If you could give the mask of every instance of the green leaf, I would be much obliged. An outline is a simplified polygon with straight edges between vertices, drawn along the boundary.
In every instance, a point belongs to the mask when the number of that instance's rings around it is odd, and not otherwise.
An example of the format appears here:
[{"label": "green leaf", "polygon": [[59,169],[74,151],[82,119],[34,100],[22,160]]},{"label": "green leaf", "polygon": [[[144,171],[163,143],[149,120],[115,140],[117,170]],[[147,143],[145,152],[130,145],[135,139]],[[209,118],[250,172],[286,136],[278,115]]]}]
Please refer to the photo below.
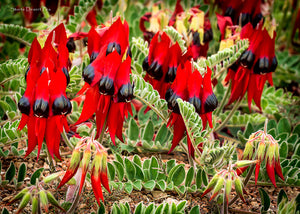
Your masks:
[{"label": "green leaf", "polygon": [[155,214],[163,214],[163,211],[164,203],[160,204],[156,209]]},{"label": "green leaf", "polygon": [[165,145],[167,137],[168,131],[168,130],[165,124],[163,124],[158,131],[156,137],[155,136],[155,141],[161,142],[160,143],[162,146]]},{"label": "green leaf", "polygon": [[112,164],[108,162],[107,164],[108,172],[109,180],[112,181],[115,179],[115,168]]},{"label": "green leaf", "polygon": [[201,175],[203,184],[206,186],[208,185],[208,178],[207,173],[203,170],[202,169]]},{"label": "green leaf", "polygon": [[142,139],[146,141],[152,141],[154,133],[154,126],[152,121],[150,120],[147,124],[144,130],[143,136]]},{"label": "green leaf", "polygon": [[152,191],[154,189],[155,185],[155,181],[154,180],[150,180],[146,182],[143,184],[143,185],[146,190]]},{"label": "green leaf", "polygon": [[162,191],[164,192],[166,189],[166,184],[165,180],[160,180],[156,183],[157,187],[158,188]]},{"label": "green leaf", "polygon": [[45,168],[40,168],[36,170],[32,175],[30,181],[31,184],[34,185],[36,184],[36,180],[39,179],[39,178],[41,175],[44,169]]},{"label": "green leaf", "polygon": [[279,205],[282,200],[284,200],[288,201],[288,198],[285,191],[282,189],[281,189],[278,195],[277,200],[277,207]]},{"label": "green leaf", "polygon": [[17,182],[21,182],[24,181],[26,173],[26,167],[25,163],[22,163],[19,168]]},{"label": "green leaf", "polygon": [[10,165],[8,169],[5,174],[5,180],[9,180],[7,181],[11,182],[15,175],[16,171],[16,169],[14,164],[11,160]]},{"label": "green leaf", "polygon": [[129,140],[133,141],[137,141],[139,136],[139,130],[138,126],[133,118],[131,118],[129,124],[129,132],[128,136]]},{"label": "green leaf", "polygon": [[134,214],[142,214],[143,208],[143,204],[141,201],[137,206],[135,210]]},{"label": "green leaf", "polygon": [[170,172],[170,180],[173,181],[173,182],[175,186],[179,186],[184,181],[185,177],[185,170],[183,165],[178,165],[180,166],[176,168],[172,174]]},{"label": "green leaf", "polygon": [[158,173],[159,165],[157,160],[153,155],[150,162],[149,173],[150,171],[150,179],[155,180],[156,180],[156,179],[158,175]]},{"label": "green leaf", "polygon": [[155,206],[152,202],[150,205],[149,204],[144,213],[146,214],[150,214],[154,213],[155,209]]},{"label": "green leaf", "polygon": [[124,165],[124,161],[122,157],[120,157],[122,156],[117,153],[115,153],[115,158],[120,164]]},{"label": "green leaf", "polygon": [[278,121],[277,129],[279,134],[286,132],[286,133],[290,133],[291,131],[291,127],[289,121],[285,118],[281,118],[279,122]]},{"label": "green leaf", "polygon": [[31,32],[28,28],[23,27],[19,25],[7,24],[1,24],[0,27],[0,33],[8,37],[10,37],[26,45],[30,46],[30,45],[35,37],[37,36],[36,33]]},{"label": "green leaf", "polygon": [[286,141],[284,141],[284,142],[280,144],[280,146],[279,153],[281,158],[287,158],[288,152],[288,145]]},{"label": "green leaf", "polygon": [[135,179],[142,180],[146,179],[145,178],[144,173],[141,167],[135,163],[133,163],[133,164],[135,168],[135,173],[136,171],[135,175]]},{"label": "green leaf", "polygon": [[121,165],[123,164],[121,164],[117,161],[113,161],[113,163],[114,163],[117,174],[119,181],[122,181],[124,177],[124,167]]},{"label": "green leaf", "polygon": [[125,169],[127,177],[130,180],[134,180],[136,175],[136,167],[135,169],[134,165],[129,159],[125,158]]},{"label": "green leaf", "polygon": [[190,210],[189,214],[200,214],[200,208],[198,204],[197,206],[195,206]]},{"label": "green leaf", "polygon": [[126,191],[128,194],[132,194],[131,193],[133,189],[133,184],[130,182],[126,182],[124,186],[125,193]]},{"label": "green leaf", "polygon": [[194,178],[195,171],[193,166],[191,167],[190,168],[187,173],[186,177],[185,184],[186,187],[190,187],[192,182]]},{"label": "green leaf", "polygon": [[185,43],[185,39],[184,41],[183,37],[174,27],[170,26],[167,26],[162,30],[167,33],[170,38],[172,38],[172,41],[175,42],[177,41],[180,47],[183,52],[186,50]]},{"label": "green leaf", "polygon": [[187,202],[188,201],[185,200],[181,201],[179,204],[178,202],[177,208],[177,212],[185,211],[184,210]]},{"label": "green leaf", "polygon": [[135,163],[140,167],[142,167],[142,163],[140,157],[138,155],[134,155],[133,160],[134,164]]},{"label": "green leaf", "polygon": [[105,214],[106,212],[105,211],[105,207],[102,201],[100,201],[100,206],[97,211],[97,214]]},{"label": "green leaf", "polygon": [[133,188],[140,191],[142,188],[142,181],[141,180],[137,180],[133,182]]},{"label": "green leaf", "polygon": [[270,205],[270,199],[267,193],[263,188],[259,188],[259,192],[261,199],[262,209],[263,211],[267,211],[269,209]]},{"label": "green leaf", "polygon": [[181,186],[177,187],[179,186],[174,186],[175,191],[179,194],[183,195],[185,193],[186,189],[186,187],[185,186]]},{"label": "green leaf", "polygon": [[9,214],[8,210],[4,207],[1,213],[2,214]]},{"label": "green leaf", "polygon": [[170,159],[172,160],[167,161],[166,165],[167,167],[167,174],[169,174],[172,168],[174,168],[176,164],[176,160],[174,159]]},{"label": "green leaf", "polygon": [[202,170],[200,169],[198,169],[196,176],[196,183],[197,189],[200,189],[202,184]]}]

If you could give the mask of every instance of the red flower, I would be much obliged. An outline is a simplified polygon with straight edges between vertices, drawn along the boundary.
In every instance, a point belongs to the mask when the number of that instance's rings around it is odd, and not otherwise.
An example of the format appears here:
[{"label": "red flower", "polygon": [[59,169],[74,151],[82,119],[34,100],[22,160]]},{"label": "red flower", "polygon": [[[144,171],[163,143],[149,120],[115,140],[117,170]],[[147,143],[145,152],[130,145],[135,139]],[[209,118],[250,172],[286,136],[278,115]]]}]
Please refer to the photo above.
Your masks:
[{"label": "red flower", "polygon": [[252,99],[261,110],[260,101],[263,90],[264,84],[268,80],[271,85],[273,85],[272,76],[272,72],[274,72],[277,66],[277,61],[274,50],[276,33],[275,31],[272,39],[266,29],[262,29],[261,25],[254,29],[250,23],[249,23],[243,27],[241,33],[241,38],[248,38],[250,43],[248,49],[240,56],[239,63],[234,66],[230,67],[225,81],[229,83],[230,79],[232,83],[231,88],[231,95],[228,104],[230,104],[236,100],[242,99],[248,90],[248,104],[250,110]]},{"label": "red flower", "polygon": [[[75,125],[85,121],[91,117],[96,112],[97,138],[104,128],[105,131],[107,127],[114,145],[115,143],[115,135],[123,142],[122,129],[124,119],[128,116],[128,112],[132,113],[130,101],[133,99],[133,86],[130,82],[131,64],[130,51],[128,39],[129,39],[129,31],[127,22],[122,23],[119,17],[109,28],[104,27],[100,29],[99,32],[92,28],[89,33],[88,40],[88,51],[92,62],[83,70],[83,77],[86,83],[79,93],[80,95],[86,91],[85,100],[82,112],[78,120]],[[122,61],[124,54],[126,59]]]},{"label": "red flower", "polygon": [[[43,49],[42,50],[36,38],[33,41],[28,57],[29,67],[25,74],[25,78],[27,83],[27,87],[23,96],[19,101],[18,106],[22,114],[22,117],[18,129],[21,130],[27,123],[28,131],[28,148],[25,157],[33,151],[36,145],[38,145],[38,158],[44,137],[45,137],[48,150],[52,157],[56,156],[57,158],[61,159],[59,153],[60,134],[64,127],[67,131],[69,130],[65,115],[71,112],[72,107],[70,102],[65,93],[66,87],[70,79],[68,71],[68,61],[69,53],[66,46],[67,40],[65,29],[63,24],[58,25],[48,36]],[[57,48],[57,51],[53,48]]]}]

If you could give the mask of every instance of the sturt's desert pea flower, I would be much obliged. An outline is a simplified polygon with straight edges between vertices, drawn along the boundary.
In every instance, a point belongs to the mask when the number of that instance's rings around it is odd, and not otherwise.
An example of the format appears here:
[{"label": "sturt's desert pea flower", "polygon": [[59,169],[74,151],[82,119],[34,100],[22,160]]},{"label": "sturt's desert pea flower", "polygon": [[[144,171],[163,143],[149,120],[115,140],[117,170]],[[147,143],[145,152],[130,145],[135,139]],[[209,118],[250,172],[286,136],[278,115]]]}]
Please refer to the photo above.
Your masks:
[{"label": "sturt's desert pea flower", "polygon": [[267,25],[260,22],[254,29],[250,23],[249,23],[244,26],[241,31],[240,36],[241,39],[249,39],[249,47],[241,56],[238,63],[228,69],[228,73],[225,79],[225,83],[231,81],[231,94],[229,99],[228,104],[230,104],[237,100],[241,100],[244,96],[247,91],[248,93],[248,106],[251,111],[252,98],[256,104],[261,110],[261,96],[263,91],[264,85],[267,80],[273,86],[272,76],[272,72],[274,72],[277,66],[277,61],[274,50],[276,33],[272,27]]},{"label": "sturt's desert pea flower", "polygon": [[131,57],[129,43],[129,28],[126,20],[123,21],[119,18],[109,26],[103,26],[98,30],[92,28],[88,34],[88,51],[91,61],[91,63],[84,70],[82,75],[86,83],[78,93],[81,95],[85,92],[85,99],[82,112],[78,120],[75,124],[76,125],[89,119],[96,113],[97,137],[99,137],[100,133],[108,128],[112,141],[115,145],[115,135],[123,142],[122,131],[123,123],[126,117],[128,117],[128,112],[132,115],[131,103],[130,103],[133,98],[133,85],[130,81],[131,65]]},{"label": "sturt's desert pea flower", "polygon": [[[284,178],[280,164],[279,153],[279,146],[278,141],[275,140],[271,135],[266,133],[265,131],[259,130],[251,135],[247,143],[246,144],[243,156],[243,160],[256,160],[255,173],[255,185],[257,182],[260,170],[260,165],[265,162],[266,164],[266,169],[269,179],[276,188],[275,173],[284,181]],[[245,167],[241,167],[237,169],[237,174],[240,175],[249,167]]]},{"label": "sturt's desert pea flower", "polygon": [[[200,6],[198,5],[191,8],[187,11],[184,10],[180,3],[180,0],[177,0],[174,11],[171,15],[168,10],[163,9],[163,3],[161,3],[162,10],[159,10],[158,3],[153,4],[152,12],[147,12],[140,20],[140,28],[144,35],[144,39],[149,42],[154,38],[157,32],[163,30],[167,26],[171,26],[175,28],[183,37],[186,40],[187,48],[190,49],[194,61],[200,57],[206,57],[207,55],[209,41],[213,40],[213,34],[210,23],[209,19],[205,17],[205,13],[199,9]],[[145,22],[149,22],[151,26],[147,29],[145,26]],[[166,20],[170,20],[167,23]]]},{"label": "sturt's desert pea flower", "polygon": [[28,148],[25,157],[31,153],[38,144],[38,159],[44,138],[45,136],[48,151],[52,157],[56,156],[57,158],[61,159],[59,152],[60,135],[64,128],[67,132],[69,129],[66,118],[66,115],[70,113],[72,109],[71,103],[70,102],[66,95],[66,87],[70,80],[68,69],[69,69],[69,52],[67,46],[67,38],[65,28],[62,23],[50,32],[46,40],[43,49],[36,38],[34,39],[28,56],[29,67],[25,74],[27,85],[25,92],[21,99],[19,100],[18,107],[22,114],[22,118],[18,127],[19,130],[23,129],[26,124],[28,129]]},{"label": "sturt's desert pea flower", "polygon": [[80,172],[82,172],[80,181],[79,190],[79,194],[80,194],[84,185],[85,179],[88,171],[90,172],[91,182],[95,197],[100,206],[100,198],[104,203],[104,199],[101,184],[102,184],[105,189],[110,193],[109,182],[107,172],[107,153],[105,148],[97,141],[93,139],[94,132],[91,137],[84,138],[79,141],[76,146],[72,154],[70,164],[67,170],[58,187],[59,188],[65,184],[77,173],[79,168],[81,168]]}]

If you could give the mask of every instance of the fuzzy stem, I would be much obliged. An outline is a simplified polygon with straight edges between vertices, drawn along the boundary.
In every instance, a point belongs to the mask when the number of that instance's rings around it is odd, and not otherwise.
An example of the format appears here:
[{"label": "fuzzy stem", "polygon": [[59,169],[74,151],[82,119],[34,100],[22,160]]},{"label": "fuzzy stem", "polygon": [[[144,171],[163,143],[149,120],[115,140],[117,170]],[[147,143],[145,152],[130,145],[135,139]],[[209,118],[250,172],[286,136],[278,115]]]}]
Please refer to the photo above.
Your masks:
[{"label": "fuzzy stem", "polygon": [[23,74],[15,74],[17,75],[13,75],[7,78],[0,82],[0,85],[2,85],[6,83],[7,82],[11,81],[11,80],[19,78],[23,76]]},{"label": "fuzzy stem", "polygon": [[62,135],[63,140],[64,140],[68,147],[72,150],[74,149],[74,147],[70,141],[69,140],[66,134],[65,130],[63,130]]},{"label": "fuzzy stem", "polygon": [[[71,206],[67,212],[65,213],[68,214],[74,213],[74,212],[79,202],[80,197],[79,190],[79,186],[77,189],[78,191],[76,191],[76,196]],[[84,189],[84,186],[83,187]]]},{"label": "fuzzy stem", "polygon": [[241,99],[237,101],[233,107],[231,111],[223,122],[214,130],[215,132],[220,131],[223,127],[224,129],[224,127],[229,120],[233,115],[238,108],[242,100],[243,99]]},{"label": "fuzzy stem", "polygon": [[228,214],[228,207],[227,198],[225,193],[225,189],[224,191],[223,198],[223,213],[221,214]]},{"label": "fuzzy stem", "polygon": [[[255,168],[255,164],[251,165],[251,166],[245,179],[243,183],[244,187],[247,185],[251,177],[251,175],[252,175]],[[237,195],[229,202],[228,206],[232,205],[238,198],[238,195]]]},{"label": "fuzzy stem", "polygon": [[224,107],[226,102],[231,90],[231,81],[230,83],[222,100],[219,107],[216,112],[215,115],[218,116],[219,116],[219,115],[222,111]]},{"label": "fuzzy stem", "polygon": [[49,152],[48,149],[49,148],[45,148],[48,161],[50,168],[50,170],[52,173],[55,172],[54,162],[53,161],[52,157]]}]

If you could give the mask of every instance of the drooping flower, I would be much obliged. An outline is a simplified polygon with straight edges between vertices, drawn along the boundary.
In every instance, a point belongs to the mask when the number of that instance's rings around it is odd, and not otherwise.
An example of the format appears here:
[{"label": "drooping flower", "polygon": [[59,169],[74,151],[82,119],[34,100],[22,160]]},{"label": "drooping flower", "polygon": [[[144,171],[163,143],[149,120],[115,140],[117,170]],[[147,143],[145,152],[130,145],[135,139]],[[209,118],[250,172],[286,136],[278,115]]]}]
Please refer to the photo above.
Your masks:
[{"label": "drooping flower", "polygon": [[228,104],[230,104],[235,101],[243,98],[246,92],[248,92],[248,104],[250,111],[251,109],[252,98],[256,105],[261,109],[260,101],[263,90],[264,85],[267,80],[273,86],[272,76],[272,72],[274,72],[277,66],[277,61],[274,50],[276,33],[272,31],[271,34],[267,31],[266,27],[263,27],[262,24],[258,25],[254,30],[250,23],[249,23],[243,27],[240,35],[241,39],[245,38],[249,39],[249,46],[247,50],[242,54],[237,65],[233,66],[228,69],[228,73],[225,79],[226,83],[227,82],[231,81],[231,95]]},{"label": "drooping flower", "polygon": [[104,203],[104,199],[101,184],[102,184],[105,189],[110,193],[109,182],[107,172],[107,153],[105,148],[97,141],[92,138],[94,137],[89,137],[80,140],[73,151],[70,163],[67,170],[58,187],[59,188],[65,184],[77,173],[80,167],[82,172],[80,181],[79,190],[79,194],[80,194],[84,185],[85,180],[87,172],[90,170],[91,182],[95,197],[100,207],[100,198]]},{"label": "drooping flower", "polygon": [[66,45],[67,41],[66,32],[63,24],[59,24],[54,30],[50,32],[43,48],[42,49],[36,37],[33,42],[28,57],[29,67],[25,74],[27,85],[25,92],[22,98],[19,100],[18,107],[22,114],[22,118],[18,127],[19,130],[23,129],[26,124],[28,129],[28,148],[25,157],[31,153],[38,144],[38,158],[44,137],[45,137],[47,148],[51,156],[54,158],[54,154],[57,158],[61,159],[59,152],[60,134],[64,128],[67,132],[69,129],[65,115],[70,113],[72,108],[71,104],[66,95],[65,91],[70,79],[68,71],[69,67],[68,61],[69,53]]},{"label": "drooping flower", "polygon": [[131,105],[129,102],[133,99],[133,86],[130,82],[131,64],[131,56],[129,44],[129,30],[127,22],[122,23],[121,19],[119,18],[108,27],[103,27],[98,30],[98,32],[92,28],[88,35],[88,52],[90,56],[91,62],[84,70],[82,74],[85,82],[86,82],[79,94],[85,93],[85,99],[82,112],[78,120],[75,124],[76,125],[87,120],[96,112],[97,138],[102,131],[108,129],[113,143],[115,144],[115,135],[123,142],[122,132],[123,120],[128,116],[128,112],[132,114]]},{"label": "drooping flower", "polygon": [[[275,176],[275,172],[283,181],[284,178],[280,164],[279,153],[279,147],[278,143],[271,135],[266,133],[265,131],[260,130],[250,135],[251,136],[246,144],[244,152],[243,159],[247,159],[251,160],[253,159],[257,161],[255,168],[255,184],[257,184],[258,176],[259,176],[260,168],[261,163],[266,162],[266,170],[270,180],[276,188]],[[237,169],[237,174],[239,175],[243,173],[248,167],[242,167]]]}]

